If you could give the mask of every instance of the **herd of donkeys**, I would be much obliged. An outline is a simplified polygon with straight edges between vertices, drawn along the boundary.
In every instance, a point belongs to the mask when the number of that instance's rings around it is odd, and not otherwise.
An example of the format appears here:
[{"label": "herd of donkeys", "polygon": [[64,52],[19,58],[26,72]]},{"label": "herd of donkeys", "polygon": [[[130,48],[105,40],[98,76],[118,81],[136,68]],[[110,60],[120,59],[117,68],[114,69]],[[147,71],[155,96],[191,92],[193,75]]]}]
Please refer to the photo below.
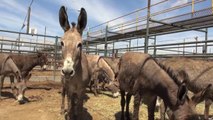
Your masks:
[{"label": "herd of donkeys", "polygon": [[[112,57],[100,57],[96,55],[86,55],[82,50],[83,44],[82,35],[87,23],[87,13],[85,9],[81,8],[80,13],[77,20],[77,24],[72,22],[70,26],[67,13],[65,8],[63,5],[59,11],[59,22],[65,34],[61,37],[61,41],[63,61],[63,66],[61,70],[62,78],[62,100],[61,113],[65,113],[65,120],[80,120],[84,119],[83,112],[83,101],[86,89],[89,85],[92,90],[97,96],[97,90],[100,88],[99,83],[103,81],[102,87],[106,88],[112,91],[115,97],[119,90],[121,97],[120,106],[121,104],[121,120],[130,119],[138,120],[139,108],[141,101],[147,105],[148,115],[148,120],[154,120],[154,113],[156,105],[157,97],[162,98],[162,120],[166,112],[170,120],[190,120],[203,119],[198,115],[196,114],[195,107],[197,104],[205,100],[205,104],[204,119],[208,119],[209,115],[209,109],[213,99],[213,92],[211,72],[212,72],[213,62],[206,60],[195,60],[188,58],[172,58],[157,60],[151,56],[151,55],[139,52],[125,52],[120,58]],[[130,117],[129,110],[129,103],[133,94],[134,96],[134,108],[132,117]],[[64,100],[66,94],[67,96],[67,110],[64,109]],[[188,96],[188,90],[195,94],[191,97]]]},{"label": "herd of donkeys", "polygon": [[[61,113],[65,115],[66,120],[84,120],[83,107],[85,93],[88,86],[94,93],[97,97],[99,89],[106,89],[112,92],[112,96],[117,97],[120,93],[121,97],[120,106],[121,104],[121,120],[139,120],[139,107],[141,102],[147,105],[148,116],[148,120],[154,120],[154,112],[155,112],[157,97],[161,98],[161,119],[165,119],[166,112],[170,120],[196,120],[203,119],[196,113],[195,108],[198,103],[205,101],[204,119],[208,120],[209,116],[209,110],[213,100],[213,89],[212,85],[213,81],[212,77],[213,69],[213,61],[209,60],[186,58],[176,58],[154,59],[151,55],[139,52],[126,52],[120,57],[103,57],[96,55],[91,55],[85,54],[82,50],[83,44],[82,35],[87,23],[87,14],[85,9],[81,8],[77,23],[69,24],[68,16],[65,7],[62,6],[59,11],[59,23],[64,31],[64,35],[61,38],[63,65],[61,69],[62,93]],[[30,54],[10,54],[0,53],[0,76],[0,92],[2,88],[5,76],[10,76],[11,86],[14,96],[20,103],[24,102],[24,93],[27,87],[26,83],[31,77],[30,71],[37,65],[43,66],[48,63],[47,54],[42,53]],[[130,116],[129,107],[131,96],[134,96],[134,108],[132,117]],[[65,94],[67,97],[67,107],[65,111]],[[188,97],[188,90],[193,93],[192,97]],[[14,76],[18,80],[14,83]]]}]

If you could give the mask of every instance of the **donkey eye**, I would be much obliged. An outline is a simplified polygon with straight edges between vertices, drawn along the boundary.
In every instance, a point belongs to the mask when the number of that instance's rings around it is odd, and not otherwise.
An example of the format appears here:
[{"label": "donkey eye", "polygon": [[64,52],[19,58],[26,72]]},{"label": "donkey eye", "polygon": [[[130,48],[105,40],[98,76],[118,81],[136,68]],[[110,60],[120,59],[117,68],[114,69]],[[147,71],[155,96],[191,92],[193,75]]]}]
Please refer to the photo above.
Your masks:
[{"label": "donkey eye", "polygon": [[61,46],[64,46],[64,42],[61,41]]},{"label": "donkey eye", "polygon": [[82,43],[79,43],[77,46],[77,48],[81,48],[82,47]]}]

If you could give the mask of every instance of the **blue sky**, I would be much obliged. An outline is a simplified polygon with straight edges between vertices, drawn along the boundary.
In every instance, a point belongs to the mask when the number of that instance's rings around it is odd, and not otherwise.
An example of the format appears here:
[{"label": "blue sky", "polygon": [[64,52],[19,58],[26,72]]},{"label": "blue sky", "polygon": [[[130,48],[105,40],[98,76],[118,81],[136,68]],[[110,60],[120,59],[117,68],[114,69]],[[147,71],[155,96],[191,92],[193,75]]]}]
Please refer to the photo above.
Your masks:
[{"label": "blue sky", "polygon": [[[39,34],[44,34],[44,30],[46,25],[48,35],[59,36],[63,35],[63,31],[60,26],[58,20],[58,12],[59,8],[63,5],[67,7],[68,11],[69,21],[77,21],[78,11],[82,6],[86,9],[88,16],[88,22],[87,29],[107,21],[128,13],[137,9],[143,8],[147,6],[147,0],[34,0],[31,9],[31,15],[30,26],[37,29]],[[7,30],[16,31],[20,31],[21,27],[22,27],[25,16],[26,16],[28,7],[32,0],[1,0],[0,9],[0,15],[1,13],[0,22],[0,29]],[[160,36],[159,39],[163,39],[168,40],[174,38],[180,37],[181,40],[192,37],[199,36],[204,36],[204,33],[192,32],[180,33],[172,35]],[[157,7],[153,7],[151,10],[152,13],[167,8],[189,2],[192,0],[170,0],[164,4],[160,5]],[[181,14],[187,11],[191,11],[190,7],[179,10],[177,10],[171,13],[165,14],[161,17],[166,17]],[[109,23],[109,25],[119,24],[135,17],[136,17],[135,13],[133,16],[129,16],[115,21],[113,23]],[[195,5],[195,10],[201,9],[211,5],[211,0],[205,0],[207,1],[201,4]],[[139,13],[139,16],[146,16],[146,11]],[[156,3],[164,0],[152,0],[152,4]],[[26,26],[22,31],[22,32],[26,32]],[[210,29],[209,35],[212,35],[211,29]]]},{"label": "blue sky", "polygon": [[[147,4],[147,0],[91,0],[34,0],[31,9],[31,19],[30,26],[38,29],[38,33],[43,34],[45,26],[47,27],[47,34],[60,36],[63,32],[60,27],[58,21],[58,11],[61,5],[65,5],[68,9],[68,13],[70,21],[76,21],[78,14],[77,10],[83,7],[87,10],[88,16],[88,23],[87,27],[92,27],[99,24],[109,20],[120,16],[130,12],[137,9],[145,7]],[[28,7],[32,0],[1,0],[0,9],[0,15],[1,13],[0,22],[0,29],[3,29],[15,31],[19,31],[22,25],[27,12]],[[169,0],[172,1],[162,6],[158,6],[157,8],[153,8],[152,11],[154,12],[166,6],[173,6],[187,2],[191,0]],[[118,23],[124,21],[128,18],[123,18],[116,22]],[[152,0],[152,4],[158,2],[163,0]],[[25,32],[26,26],[21,32]]]},{"label": "blue sky", "polygon": [[[30,26],[38,29],[38,33],[42,34],[46,25],[47,29],[47,34],[58,35],[60,36],[63,32],[59,25],[58,20],[58,11],[61,5],[65,5],[68,9],[68,12],[70,21],[76,21],[77,19],[78,14],[77,10],[83,7],[87,10],[88,16],[88,26],[91,27],[106,21],[117,17],[134,10],[145,6],[146,2],[143,2],[143,0],[135,0],[133,1],[131,0],[123,2],[122,0],[34,0],[34,1],[31,8],[31,19]],[[1,13],[0,22],[0,29],[3,29],[15,31],[19,31],[23,23],[25,16],[26,16],[28,7],[31,2],[31,0],[1,0],[0,9],[0,15]],[[23,31],[25,33],[26,29],[25,27]]]}]

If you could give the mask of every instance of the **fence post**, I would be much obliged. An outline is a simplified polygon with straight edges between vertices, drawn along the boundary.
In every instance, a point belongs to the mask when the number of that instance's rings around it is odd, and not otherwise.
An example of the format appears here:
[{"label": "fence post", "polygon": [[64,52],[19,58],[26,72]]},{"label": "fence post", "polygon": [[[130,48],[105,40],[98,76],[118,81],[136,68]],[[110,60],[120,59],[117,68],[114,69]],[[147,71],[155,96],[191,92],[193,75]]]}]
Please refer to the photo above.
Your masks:
[{"label": "fence post", "polygon": [[207,46],[208,36],[208,28],[206,28],[205,35],[205,43],[204,52],[206,55],[207,52],[207,48],[208,50]]},{"label": "fence post", "polygon": [[146,33],[144,45],[144,53],[148,53],[148,49],[149,35],[149,24],[150,16],[150,12],[151,0],[148,0],[147,13],[147,18],[146,29]]},{"label": "fence post", "polygon": [[107,24],[105,31],[105,42],[104,49],[105,47],[104,53],[105,58],[107,55],[107,42],[108,30],[108,26]]},{"label": "fence post", "polygon": [[58,44],[57,46],[58,40],[58,36],[56,36],[55,43],[55,51],[54,58],[55,56],[54,63],[54,72],[53,70],[54,74],[54,82],[56,79],[56,66],[57,52],[57,48]]}]

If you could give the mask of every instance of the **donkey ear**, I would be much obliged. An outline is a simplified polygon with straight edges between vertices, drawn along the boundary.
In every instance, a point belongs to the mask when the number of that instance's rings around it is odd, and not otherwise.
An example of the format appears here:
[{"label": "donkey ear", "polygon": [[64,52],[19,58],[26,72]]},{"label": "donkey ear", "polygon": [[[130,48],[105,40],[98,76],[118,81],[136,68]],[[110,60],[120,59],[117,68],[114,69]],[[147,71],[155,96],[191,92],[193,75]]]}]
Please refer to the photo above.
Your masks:
[{"label": "donkey ear", "polygon": [[179,88],[178,93],[177,95],[179,104],[182,104],[180,105],[184,104],[186,97],[187,99],[187,94],[188,90],[184,82]]},{"label": "donkey ear", "polygon": [[189,80],[188,72],[187,74],[186,71],[182,70],[180,70],[179,72],[178,70],[178,75],[180,79],[181,82],[186,82],[186,84]]},{"label": "donkey ear", "polygon": [[193,102],[195,106],[204,100],[208,93],[212,85],[213,84],[209,84],[205,89],[197,93],[191,97],[192,101]]},{"label": "donkey ear", "polygon": [[83,31],[85,28],[87,24],[87,13],[85,9],[83,8],[81,8],[80,13],[78,17],[78,23],[77,28],[79,33],[82,35]]},{"label": "donkey ear", "polygon": [[37,57],[40,57],[44,54],[42,52],[38,51],[37,53]]},{"label": "donkey ear", "polygon": [[59,22],[61,26],[64,31],[65,32],[70,29],[70,27],[68,19],[67,13],[64,6],[62,6],[59,11]]}]

